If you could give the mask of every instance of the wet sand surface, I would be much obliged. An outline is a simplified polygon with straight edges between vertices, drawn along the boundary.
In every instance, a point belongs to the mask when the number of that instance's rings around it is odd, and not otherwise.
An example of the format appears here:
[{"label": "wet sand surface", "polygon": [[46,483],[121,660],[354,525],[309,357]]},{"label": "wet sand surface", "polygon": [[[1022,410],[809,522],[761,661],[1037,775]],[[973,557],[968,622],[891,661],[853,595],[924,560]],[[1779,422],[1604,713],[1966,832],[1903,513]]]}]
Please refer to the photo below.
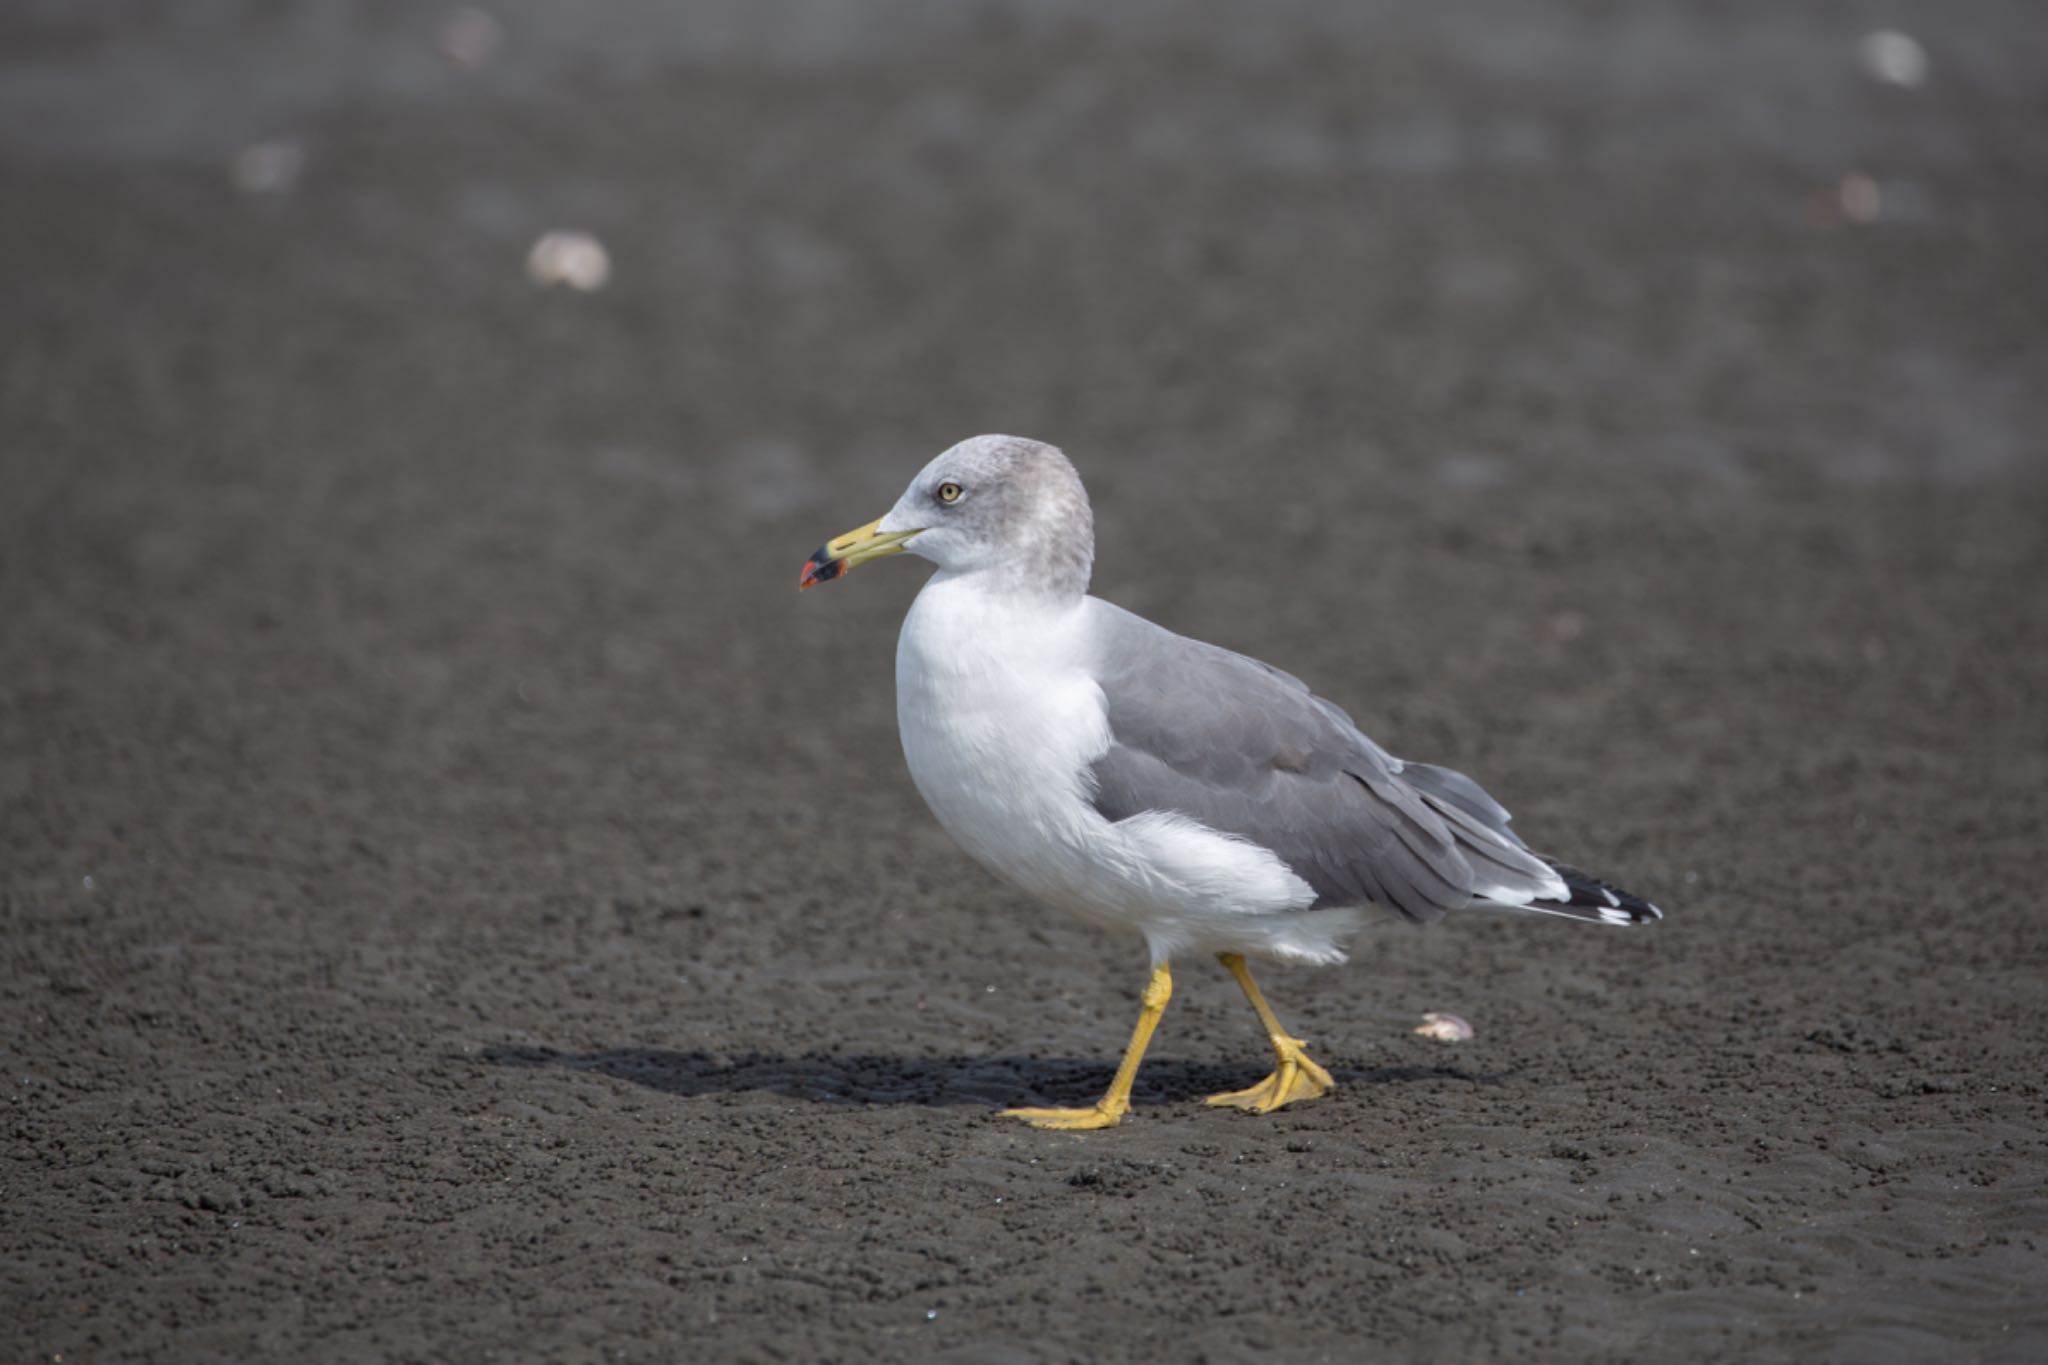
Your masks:
[{"label": "wet sand surface", "polygon": [[[0,21],[0,1051],[6,1085],[0,1296],[7,1359],[1719,1359],[2038,1361],[2048,1355],[2048,938],[2040,902],[2048,761],[2048,171],[2041,23],[2029,4],[1916,9],[1927,68],[1870,66],[1858,41],[1895,13],[1864,5],[1182,6],[779,4],[560,6],[502,5],[504,44],[474,67],[449,60],[428,6],[24,6]],[[1141,946],[1041,913],[955,852],[909,786],[893,733],[892,638],[923,566],[898,559],[799,598],[796,567],[822,539],[879,514],[931,453],[990,429],[1063,444],[1096,497],[1101,596],[1305,676],[1396,753],[1469,770],[1512,807],[1529,839],[1661,902],[1670,918],[1643,932],[1477,917],[1368,931],[1347,968],[1266,972],[1268,994],[1342,1083],[1332,1098],[1260,1119],[1198,1103],[1267,1069],[1255,1022],[1214,964],[1186,961],[1128,1122],[1109,1133],[1038,1133],[991,1110],[1093,1097],[1123,1045],[1146,970]],[[528,245],[557,227],[600,238],[612,276],[591,294],[526,278]],[[1425,1010],[1462,1014],[1478,1036],[1449,1046],[1410,1032]]]}]

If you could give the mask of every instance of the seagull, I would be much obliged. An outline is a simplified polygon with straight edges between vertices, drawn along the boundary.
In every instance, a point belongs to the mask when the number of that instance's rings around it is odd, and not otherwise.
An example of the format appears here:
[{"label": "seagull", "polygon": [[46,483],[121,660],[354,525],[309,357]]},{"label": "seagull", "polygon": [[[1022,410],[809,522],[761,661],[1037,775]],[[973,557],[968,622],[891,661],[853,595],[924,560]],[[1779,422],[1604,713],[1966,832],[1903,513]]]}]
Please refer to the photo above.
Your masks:
[{"label": "seagull", "polygon": [[1635,925],[1662,918],[1653,904],[1528,848],[1509,828],[1509,813],[1465,774],[1396,758],[1361,732],[1346,713],[1289,674],[1253,658],[1179,635],[1088,593],[1094,550],[1092,509],[1077,470],[1054,445],[990,434],[955,444],[920,471],[887,515],[827,542],[804,563],[799,589],[830,581],[869,561],[907,551],[938,566],[904,617],[896,655],[898,727],[909,774],[940,825],[980,865],[1042,903],[1144,938],[1152,963],[1136,1027],[1107,1091],[1093,1106],[1002,1110],[1041,1128],[1086,1130],[1116,1126],[1128,1112],[1134,1076],[1172,993],[1171,960],[1189,953],[1214,954],[1241,987],[1276,1055],[1275,1071],[1259,1084],[1207,1100],[1261,1114],[1329,1093],[1334,1081],[1279,1021],[1253,979],[1247,961],[1337,964],[1371,907],[1423,923],[1464,908],[1539,913],[1598,924]]}]

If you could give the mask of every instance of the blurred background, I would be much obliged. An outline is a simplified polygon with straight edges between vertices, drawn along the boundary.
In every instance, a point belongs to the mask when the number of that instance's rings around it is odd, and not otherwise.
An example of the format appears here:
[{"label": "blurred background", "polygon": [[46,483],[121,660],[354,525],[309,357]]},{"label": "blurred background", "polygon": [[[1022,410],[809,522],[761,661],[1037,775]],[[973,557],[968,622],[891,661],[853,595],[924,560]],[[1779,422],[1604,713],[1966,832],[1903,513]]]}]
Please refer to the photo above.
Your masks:
[{"label": "blurred background", "polygon": [[[1670,907],[1664,940],[1603,938],[1541,968],[1505,928],[1391,940],[1379,972],[1291,979],[1284,1009],[1367,1051],[1376,1009],[1477,1008],[1481,1037],[1572,1038],[1557,997],[1604,1011],[1615,979],[1665,1046],[1735,998],[1749,1047],[1803,1046],[1815,1007],[1855,1039],[1924,1038],[1915,1066],[2039,1075],[2038,861],[2048,741],[2043,432],[2048,419],[2048,28],[2036,3],[1136,3],[711,0],[130,4],[13,0],[0,11],[0,886],[15,1071],[53,1227],[86,1184],[65,1135],[103,1130],[121,1170],[145,1141],[212,1153],[303,1141],[303,1115],[395,1106],[435,1133],[441,1093],[557,1082],[446,1058],[510,1041],[595,1060],[626,1044],[681,1049],[657,1079],[590,1093],[812,1092],[782,1064],[813,1053],[1009,1058],[1001,1076],[913,1068],[900,1093],[923,1104],[1038,1094],[1028,1057],[1107,1058],[1125,1029],[1139,949],[1040,918],[964,862],[922,812],[895,750],[891,663],[895,625],[923,575],[903,559],[798,598],[797,567],[821,540],[880,514],[923,461],[966,435],[1003,430],[1061,444],[1096,498],[1098,594],[1306,676],[1396,752],[1473,770],[1532,836]],[[1176,1045],[1206,1066],[1243,1053],[1235,1004],[1190,992]],[[37,1292],[93,1301],[93,1253],[50,1242]],[[331,1192],[388,1191],[380,1155],[326,1153]],[[1964,999],[1991,1027],[1927,1061]],[[1992,1148],[2041,1117],[2007,1088]],[[158,1206],[95,1225],[118,1247]],[[1666,1058],[1680,1076],[1734,1075],[1690,1053]],[[866,1124],[868,1110],[813,1108],[812,1124]],[[1053,1072],[1084,1093],[1100,1080],[1078,1059]]]},{"label": "blurred background", "polygon": [[[1489,695],[1591,666],[1710,670],[1862,668],[1919,652],[1903,609],[1937,597],[1942,628],[2004,632],[1968,576],[2007,577],[2037,538],[1997,535],[2014,490],[2038,487],[2043,348],[2042,27],[2017,3],[1920,33],[1914,6],[1482,5],[1442,14],[1405,5],[1224,5],[649,3],[595,6],[12,4],[2,20],[0,258],[6,261],[4,562],[18,752],[51,743],[49,721],[128,709],[132,738],[235,750],[265,798],[291,762],[324,800],[447,802],[449,789],[387,791],[362,776],[462,779],[557,753],[565,783],[623,764],[662,790],[706,764],[786,793],[791,775],[884,749],[891,718],[885,644],[917,576],[896,571],[800,602],[785,589],[810,546],[877,513],[923,460],[966,434],[1010,430],[1063,444],[1097,496],[1104,595],[1302,671],[1378,723],[1409,704],[1397,745],[1441,751],[1457,739],[1425,695],[1448,661]],[[1808,580],[1842,556],[1898,540],[1854,582]],[[823,707],[845,727],[734,724]],[[1701,650],[1702,631],[1722,631],[1749,660]],[[1615,704],[1660,708],[1631,676]]]}]

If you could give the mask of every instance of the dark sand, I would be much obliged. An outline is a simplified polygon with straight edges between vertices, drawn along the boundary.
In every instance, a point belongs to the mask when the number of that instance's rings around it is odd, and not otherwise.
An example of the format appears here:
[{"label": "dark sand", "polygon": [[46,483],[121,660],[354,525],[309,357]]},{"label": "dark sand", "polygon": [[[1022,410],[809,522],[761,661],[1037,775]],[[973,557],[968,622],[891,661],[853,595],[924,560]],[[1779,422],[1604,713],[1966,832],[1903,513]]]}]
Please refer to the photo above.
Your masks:
[{"label": "dark sand", "polygon": [[[510,47],[474,74],[439,57],[431,6],[25,5],[0,16],[0,1047],[6,1087],[0,1310],[7,1359],[1572,1359],[1879,1361],[2048,1359],[2048,940],[2042,906],[2048,669],[2048,45],[2036,6],[1678,5],[1134,7],[789,3],[566,5],[504,5]],[[1127,1124],[1097,1135],[1039,1133],[990,1111],[1096,1094],[1125,1038],[1145,971],[1141,947],[1038,913],[954,852],[904,777],[892,723],[891,642],[922,566],[897,560],[799,598],[796,567],[824,537],[878,514],[929,454],[984,429],[1063,443],[1097,496],[1102,595],[1307,676],[1396,751],[1480,775],[1533,839],[1665,904],[1653,931],[1475,918],[1373,931],[1347,969],[1266,973],[1277,1006],[1344,1082],[1333,1098],[1261,1120],[1197,1103],[1266,1070],[1254,1022],[1214,964],[1189,960]],[[528,284],[527,244],[561,225],[599,233],[616,271],[593,296]],[[1888,87],[1858,66],[1856,39],[1904,12],[1932,58],[1922,87]],[[239,148],[277,137],[305,155],[288,193],[239,193],[227,170]],[[1425,1009],[1465,1014],[1477,1039],[1447,1047],[1409,1032]],[[1871,177],[1875,221],[1844,216],[1849,175]]]}]

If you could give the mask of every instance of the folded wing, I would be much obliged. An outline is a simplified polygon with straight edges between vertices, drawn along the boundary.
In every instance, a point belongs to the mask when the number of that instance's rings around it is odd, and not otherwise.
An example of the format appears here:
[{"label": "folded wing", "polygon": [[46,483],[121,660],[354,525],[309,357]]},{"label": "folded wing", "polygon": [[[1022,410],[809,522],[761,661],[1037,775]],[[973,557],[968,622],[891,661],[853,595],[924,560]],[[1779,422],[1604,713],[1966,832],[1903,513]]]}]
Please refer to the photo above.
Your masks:
[{"label": "folded wing", "polygon": [[1573,893],[1553,865],[1529,851],[1508,828],[1508,813],[1469,778],[1452,770],[1397,760],[1358,730],[1347,714],[1292,676],[1254,659],[1173,634],[1119,608],[1091,600],[1099,651],[1095,671],[1107,705],[1111,747],[1091,768],[1095,809],[1118,821],[1148,811],[1170,811],[1267,848],[1317,892],[1317,907],[1376,903],[1421,921],[1480,902],[1511,908],[1550,908],[1533,902],[1570,903]]}]

